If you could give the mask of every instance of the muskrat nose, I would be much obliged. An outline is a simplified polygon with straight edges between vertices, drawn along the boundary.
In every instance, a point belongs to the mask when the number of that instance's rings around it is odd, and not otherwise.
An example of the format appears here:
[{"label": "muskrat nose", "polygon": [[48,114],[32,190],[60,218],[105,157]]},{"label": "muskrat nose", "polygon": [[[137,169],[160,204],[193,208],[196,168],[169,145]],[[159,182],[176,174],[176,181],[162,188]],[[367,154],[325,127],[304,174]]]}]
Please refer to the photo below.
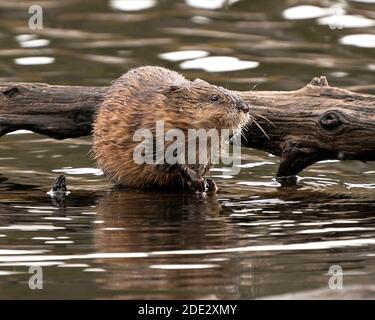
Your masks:
[{"label": "muskrat nose", "polygon": [[250,109],[247,103],[246,103],[242,100],[241,99],[237,99],[236,102],[236,108],[240,110],[241,110],[246,113],[249,112],[249,108]]}]

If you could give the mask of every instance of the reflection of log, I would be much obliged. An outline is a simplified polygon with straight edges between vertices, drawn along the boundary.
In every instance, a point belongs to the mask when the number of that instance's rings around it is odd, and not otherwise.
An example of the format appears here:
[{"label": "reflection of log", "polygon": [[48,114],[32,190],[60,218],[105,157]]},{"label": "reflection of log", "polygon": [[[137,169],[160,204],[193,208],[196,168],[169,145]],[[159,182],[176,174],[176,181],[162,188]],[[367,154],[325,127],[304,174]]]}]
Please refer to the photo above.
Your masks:
[{"label": "reflection of log", "polygon": [[[253,113],[260,116],[255,118],[268,134],[269,139],[254,125],[249,126],[245,133],[244,146],[263,150],[281,157],[281,161],[277,176],[281,177],[294,176],[308,166],[320,160],[333,159],[355,159],[365,161],[375,160],[375,96],[360,94],[329,86],[325,77],[314,78],[312,82],[300,90],[288,92],[236,92],[252,106]],[[107,88],[56,86],[51,86],[44,84],[4,84],[0,85],[0,136],[19,129],[26,129],[58,139],[71,138],[90,134],[94,113],[104,96]]]}]

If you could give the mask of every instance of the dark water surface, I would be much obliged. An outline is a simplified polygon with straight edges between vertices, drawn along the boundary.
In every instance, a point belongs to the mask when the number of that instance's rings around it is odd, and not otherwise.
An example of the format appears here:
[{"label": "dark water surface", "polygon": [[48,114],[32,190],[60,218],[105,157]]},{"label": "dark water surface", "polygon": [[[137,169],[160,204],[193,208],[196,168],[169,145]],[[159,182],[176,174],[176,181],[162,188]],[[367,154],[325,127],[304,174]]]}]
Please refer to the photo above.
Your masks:
[{"label": "dark water surface", "polygon": [[[344,273],[344,286],[352,284],[375,284],[375,163],[329,161],[316,164],[300,174],[299,187],[282,188],[273,180],[279,159],[259,151],[242,149],[242,170],[236,175],[218,166],[212,173],[220,188],[217,195],[177,194],[115,190],[103,177],[90,158],[91,138],[57,141],[23,131],[0,138],[0,298],[255,298],[284,293],[328,287],[330,265],[340,265]],[[375,1],[273,1],[269,0],[255,1],[188,0],[184,1],[121,0],[117,1],[41,1],[44,11],[44,29],[31,31],[27,26],[28,8],[34,1],[0,1],[0,81],[47,82],[53,84],[104,86],[130,68],[144,64],[161,65],[180,71],[189,78],[197,77],[236,90],[288,90],[300,88],[317,75],[326,74],[332,85],[374,94],[375,50]],[[64,205],[57,206],[46,193],[60,171],[66,174],[70,193]],[[29,290],[29,266],[43,266],[44,290]]]}]

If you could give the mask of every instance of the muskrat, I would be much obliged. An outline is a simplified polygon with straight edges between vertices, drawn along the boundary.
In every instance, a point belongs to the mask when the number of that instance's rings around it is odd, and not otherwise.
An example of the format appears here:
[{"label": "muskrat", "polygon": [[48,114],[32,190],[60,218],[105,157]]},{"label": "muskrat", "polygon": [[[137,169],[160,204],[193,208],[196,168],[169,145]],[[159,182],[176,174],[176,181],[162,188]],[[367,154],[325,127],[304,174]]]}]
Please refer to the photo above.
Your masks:
[{"label": "muskrat", "polygon": [[[208,157],[206,163],[192,164],[187,164],[180,162],[174,164],[162,163],[150,163],[137,164],[134,158],[134,150],[139,145],[139,141],[134,141],[134,135],[137,129],[143,128],[148,129],[155,135],[155,122],[163,120],[165,131],[172,129],[178,129],[186,133],[191,129],[240,129],[249,120],[249,106],[240,98],[230,91],[198,79],[190,81],[177,72],[160,67],[144,66],[129,71],[113,82],[108,91],[97,113],[93,129],[94,146],[92,150],[97,164],[103,171],[105,175],[118,185],[138,189],[149,187],[186,189],[202,192],[210,190],[216,190],[216,184],[210,179],[204,177],[211,165],[212,159]],[[148,142],[153,146],[154,141]],[[154,151],[153,158],[157,157]]]}]

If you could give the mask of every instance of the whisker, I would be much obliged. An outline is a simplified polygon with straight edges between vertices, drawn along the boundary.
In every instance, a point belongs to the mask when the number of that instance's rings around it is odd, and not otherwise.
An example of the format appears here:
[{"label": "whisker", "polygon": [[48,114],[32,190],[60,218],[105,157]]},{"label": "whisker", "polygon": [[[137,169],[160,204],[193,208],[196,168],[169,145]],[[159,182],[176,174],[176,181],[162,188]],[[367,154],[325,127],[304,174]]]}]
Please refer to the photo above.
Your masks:
[{"label": "whisker", "polygon": [[[232,141],[236,143],[237,144],[241,145],[242,143],[241,144],[242,131],[242,127],[238,127],[237,129],[233,129],[233,132]],[[244,138],[246,139],[245,136]],[[239,139],[241,140],[238,140]]]},{"label": "whisker", "polygon": [[245,139],[245,141],[249,142],[248,141],[248,140],[244,134],[243,135],[243,131],[241,128],[239,137],[241,137]]},{"label": "whisker", "polygon": [[251,89],[251,91],[255,91],[255,90],[259,84],[260,83],[256,83],[256,85],[255,83]]},{"label": "whisker", "polygon": [[255,124],[262,132],[269,140],[271,140],[267,133],[265,131],[262,127],[263,126],[260,126],[258,122],[254,119],[253,120],[253,121]]},{"label": "whisker", "polygon": [[[249,90],[254,91],[255,91],[255,90],[260,83],[263,81],[261,79],[259,82],[255,83],[251,89]],[[263,74],[262,78],[263,80],[266,76],[266,74]]]},{"label": "whisker", "polygon": [[255,117],[257,117],[261,118],[265,120],[273,126],[275,127],[275,124],[270,120],[264,116],[258,114],[254,114]]}]

